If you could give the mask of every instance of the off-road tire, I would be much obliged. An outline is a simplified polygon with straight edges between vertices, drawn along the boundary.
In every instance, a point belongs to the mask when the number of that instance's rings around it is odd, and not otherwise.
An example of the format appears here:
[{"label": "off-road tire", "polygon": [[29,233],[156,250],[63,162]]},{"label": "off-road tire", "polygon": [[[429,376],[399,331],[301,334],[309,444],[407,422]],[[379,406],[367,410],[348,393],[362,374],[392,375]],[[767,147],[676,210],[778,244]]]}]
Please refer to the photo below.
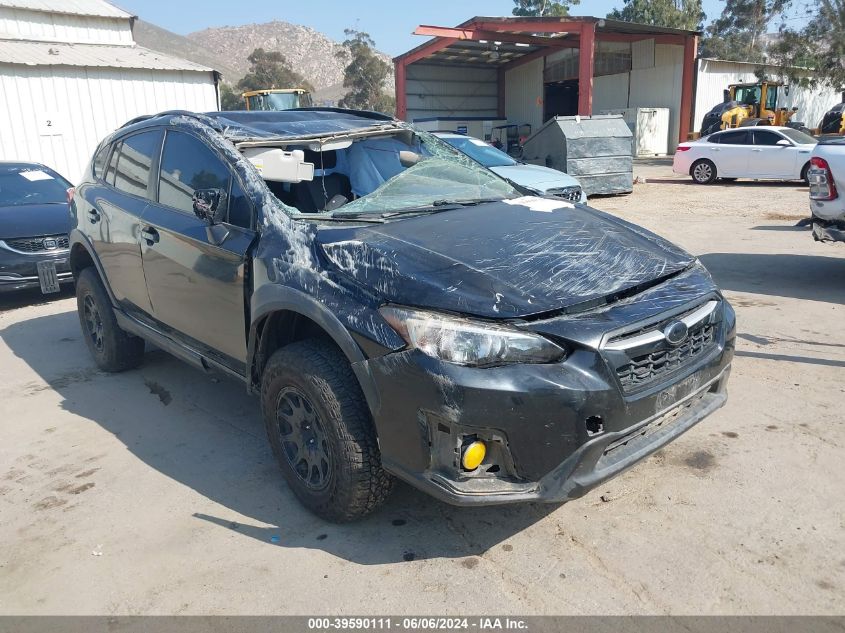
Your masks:
[{"label": "off-road tire", "polygon": [[[375,430],[361,389],[344,355],[328,341],[309,339],[291,344],[276,351],[269,359],[262,375],[261,397],[262,411],[271,447],[289,486],[301,503],[316,515],[328,521],[339,523],[356,520],[372,512],[386,500],[393,486],[393,478],[383,470]],[[292,444],[283,442],[284,426],[290,426],[280,412],[286,406],[283,399],[292,393],[300,394],[307,400],[320,427],[321,438],[325,443],[325,454],[331,459],[323,488],[315,491],[295,468],[288,455]],[[310,477],[312,467],[310,461],[305,466]],[[299,456],[298,448],[294,460]]]},{"label": "off-road tire", "polygon": [[[98,367],[106,372],[121,372],[138,366],[142,361],[145,345],[145,341],[126,332],[118,326],[110,299],[95,269],[88,266],[80,272],[76,285],[77,308],[84,340]],[[91,318],[98,324],[96,328],[91,328]]]},{"label": "off-road tire", "polygon": [[715,164],[711,161],[707,159],[699,159],[692,164],[690,168],[690,175],[696,184],[710,184],[716,180],[717,176],[717,170]]}]

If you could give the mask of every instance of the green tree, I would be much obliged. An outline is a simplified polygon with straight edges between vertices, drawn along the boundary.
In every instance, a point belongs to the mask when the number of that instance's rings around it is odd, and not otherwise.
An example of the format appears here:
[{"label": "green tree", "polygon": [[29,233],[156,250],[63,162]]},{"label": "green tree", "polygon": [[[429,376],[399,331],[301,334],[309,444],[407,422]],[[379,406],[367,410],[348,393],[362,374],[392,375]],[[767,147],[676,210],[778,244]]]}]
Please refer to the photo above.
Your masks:
[{"label": "green tree", "polygon": [[[770,48],[770,61],[780,68],[781,78],[793,83],[814,87],[822,83],[836,90],[845,88],[845,16],[845,0],[817,0],[810,18],[805,27],[798,30],[782,27],[777,38]],[[801,67],[815,69],[812,74],[802,71]]]},{"label": "green tree", "polygon": [[235,92],[228,84],[220,82],[219,86],[220,96],[220,109],[224,111],[236,110],[240,110],[244,109],[244,102],[239,92]]},{"label": "green tree", "polygon": [[657,26],[689,30],[701,30],[706,16],[702,9],[702,0],[624,0],[624,7],[620,9],[615,9],[606,16],[611,19]]},{"label": "green tree", "polygon": [[702,55],[735,61],[760,62],[764,61],[766,56],[766,35],[772,22],[790,6],[792,0],[727,0],[722,13],[707,29],[706,36],[702,43]]},{"label": "green tree", "polygon": [[343,86],[349,89],[346,95],[339,101],[339,105],[345,108],[391,112],[395,111],[395,99],[385,92],[385,84],[391,71],[390,65],[375,53],[375,43],[367,33],[351,29],[345,29],[346,40],[342,44],[342,49],[335,55],[347,62],[344,72]]},{"label": "green tree", "polygon": [[580,0],[514,0],[515,7],[512,12],[513,16],[534,17],[556,17],[569,15],[569,6],[580,4]]},{"label": "green tree", "polygon": [[247,58],[250,63],[250,71],[237,83],[237,88],[243,91],[277,88],[281,89],[301,87],[313,92],[313,86],[301,75],[290,67],[282,54],[276,51],[266,51],[262,48],[257,48]]}]

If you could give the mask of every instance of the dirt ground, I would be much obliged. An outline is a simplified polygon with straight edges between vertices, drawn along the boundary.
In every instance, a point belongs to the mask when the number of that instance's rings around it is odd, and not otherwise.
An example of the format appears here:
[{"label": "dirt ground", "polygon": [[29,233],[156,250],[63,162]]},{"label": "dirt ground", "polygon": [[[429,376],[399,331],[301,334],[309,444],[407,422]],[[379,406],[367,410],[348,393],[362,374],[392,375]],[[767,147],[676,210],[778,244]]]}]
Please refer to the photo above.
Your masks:
[{"label": "dirt ground", "polygon": [[358,524],[335,527],[304,512],[282,482],[264,437],[256,403],[237,383],[210,377],[156,350],[148,354],[142,368],[115,376],[98,372],[84,347],[71,293],[47,301],[34,294],[0,300],[0,614],[640,614],[836,614],[845,606],[845,481],[843,477],[845,371],[845,246],[817,244],[795,221],[808,214],[807,191],[796,184],[729,183],[702,187],[672,175],[666,160],[638,161],[635,174],[647,179],[629,196],[596,199],[593,205],[655,230],[701,257],[738,311],[738,347],[727,406],[648,460],[580,500],[561,506],[515,506],[466,510],[444,505],[402,484],[382,511]]}]

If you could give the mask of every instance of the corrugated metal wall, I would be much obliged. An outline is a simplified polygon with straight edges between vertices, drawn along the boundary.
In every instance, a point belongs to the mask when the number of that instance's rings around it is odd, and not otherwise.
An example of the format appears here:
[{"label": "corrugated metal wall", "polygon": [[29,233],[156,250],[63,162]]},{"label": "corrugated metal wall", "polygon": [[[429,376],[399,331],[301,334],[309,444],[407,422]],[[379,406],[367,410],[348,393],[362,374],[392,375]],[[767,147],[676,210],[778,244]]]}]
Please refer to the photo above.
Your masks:
[{"label": "corrugated metal wall", "polygon": [[[703,116],[716,105],[723,101],[723,92],[730,83],[754,82],[758,80],[755,71],[758,67],[754,64],[702,59],[699,63],[694,114],[694,131],[700,131]],[[835,105],[841,102],[841,93],[832,89],[822,88],[810,89],[790,85],[790,94],[784,98],[779,99],[781,106],[791,108],[797,106],[798,110],[791,120],[803,122],[811,129],[818,126],[825,112]],[[762,68],[771,76],[777,76],[777,69],[770,67]]]},{"label": "corrugated metal wall", "polygon": [[4,7],[0,7],[0,38],[56,42],[123,45],[133,45],[130,21],[126,19],[62,14]]},{"label": "corrugated metal wall", "polygon": [[505,83],[505,108],[507,119],[510,123],[522,124],[529,123],[534,131],[538,130],[543,123],[543,105],[544,91],[543,76],[544,62],[543,58],[539,58],[506,72]]},{"label": "corrugated metal wall", "polygon": [[0,64],[0,160],[29,160],[41,162],[55,169],[75,183],[79,180],[96,146],[103,137],[130,119],[140,115],[175,109],[209,111],[217,109],[216,94],[212,73],[202,72],[146,70],[117,70],[97,68],[12,66]]},{"label": "corrugated metal wall", "polygon": [[486,68],[451,66],[443,66],[416,63],[408,66],[406,90],[407,98],[407,120],[441,116],[487,117],[496,118],[498,113],[498,74],[496,68]]},{"label": "corrugated metal wall", "polygon": [[673,153],[678,144],[681,100],[683,77],[683,46],[657,44],[654,48],[654,66],[636,68],[631,72],[630,85],[630,94],[628,107],[656,107],[669,108],[669,151]]}]

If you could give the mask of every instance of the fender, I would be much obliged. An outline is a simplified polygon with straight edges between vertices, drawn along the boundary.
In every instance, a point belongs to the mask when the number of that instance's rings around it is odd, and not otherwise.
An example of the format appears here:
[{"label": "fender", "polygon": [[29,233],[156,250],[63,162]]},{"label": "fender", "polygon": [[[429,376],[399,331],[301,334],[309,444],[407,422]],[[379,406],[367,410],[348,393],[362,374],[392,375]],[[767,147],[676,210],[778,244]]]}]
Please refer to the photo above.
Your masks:
[{"label": "fender", "polygon": [[339,347],[347,358],[357,378],[371,412],[374,416],[380,408],[380,399],[365,355],[348,331],[336,316],[321,303],[306,293],[289,287],[267,283],[260,286],[251,297],[251,324],[248,338],[247,365],[249,373],[248,388],[253,392],[259,391],[260,377],[256,376],[257,328],[265,317],[274,312],[287,311],[301,315],[311,320],[321,327]]},{"label": "fender", "polygon": [[117,307],[118,303],[113,293],[99,258],[88,237],[77,228],[73,228],[69,235],[69,241],[71,268],[74,274],[74,280],[78,276],[73,268],[73,256],[74,248],[78,245],[85,250],[92,261],[97,272],[105,288],[113,307]]}]

